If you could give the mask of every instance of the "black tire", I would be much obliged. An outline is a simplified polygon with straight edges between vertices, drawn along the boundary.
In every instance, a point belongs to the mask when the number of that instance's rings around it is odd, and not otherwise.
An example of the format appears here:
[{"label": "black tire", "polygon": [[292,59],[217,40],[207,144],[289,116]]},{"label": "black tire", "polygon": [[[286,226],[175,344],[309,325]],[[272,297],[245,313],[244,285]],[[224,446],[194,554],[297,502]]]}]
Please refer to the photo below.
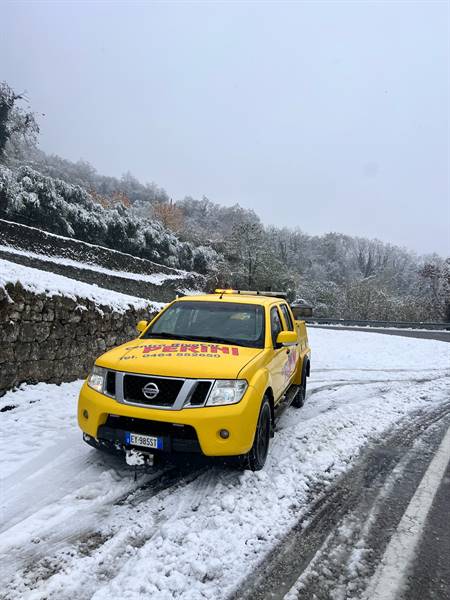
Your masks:
[{"label": "black tire", "polygon": [[244,458],[243,465],[244,468],[248,468],[253,471],[260,471],[264,466],[268,453],[272,428],[272,414],[269,400],[267,396],[264,396],[261,406],[256,429],[255,436],[252,448]]},{"label": "black tire", "polygon": [[301,384],[298,388],[297,394],[295,396],[291,404],[294,408],[299,408],[303,407],[305,400],[306,396],[307,374],[306,376],[307,363],[305,362],[303,366],[302,373]]}]

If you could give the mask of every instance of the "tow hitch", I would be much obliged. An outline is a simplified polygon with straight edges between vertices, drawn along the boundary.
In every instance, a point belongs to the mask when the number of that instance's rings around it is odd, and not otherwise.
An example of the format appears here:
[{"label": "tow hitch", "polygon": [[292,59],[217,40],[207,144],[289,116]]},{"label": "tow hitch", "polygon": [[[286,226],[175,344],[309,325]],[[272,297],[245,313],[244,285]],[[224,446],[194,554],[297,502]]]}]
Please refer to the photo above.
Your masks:
[{"label": "tow hitch", "polygon": [[137,450],[133,449],[126,450],[125,455],[126,463],[130,466],[154,466],[154,454],[145,451]]}]

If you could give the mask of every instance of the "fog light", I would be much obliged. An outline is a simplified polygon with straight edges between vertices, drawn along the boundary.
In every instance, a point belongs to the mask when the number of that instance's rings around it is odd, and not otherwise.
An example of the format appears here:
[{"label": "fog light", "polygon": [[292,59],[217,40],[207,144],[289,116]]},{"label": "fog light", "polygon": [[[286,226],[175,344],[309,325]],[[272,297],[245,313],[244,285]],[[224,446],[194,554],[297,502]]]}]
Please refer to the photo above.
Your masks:
[{"label": "fog light", "polygon": [[229,431],[225,429],[221,429],[219,432],[219,434],[222,439],[226,439],[229,438],[230,434],[230,432]]},{"label": "fog light", "polygon": [[82,414],[85,419],[88,419],[89,418],[89,414],[87,410],[85,409],[84,409]]}]

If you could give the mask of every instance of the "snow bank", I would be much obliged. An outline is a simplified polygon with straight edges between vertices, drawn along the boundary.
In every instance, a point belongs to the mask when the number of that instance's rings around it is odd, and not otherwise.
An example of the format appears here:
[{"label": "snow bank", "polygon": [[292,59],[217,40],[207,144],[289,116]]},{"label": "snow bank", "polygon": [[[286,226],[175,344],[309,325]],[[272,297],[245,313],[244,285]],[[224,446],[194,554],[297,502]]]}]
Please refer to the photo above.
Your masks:
[{"label": "snow bank", "polygon": [[396,336],[373,332],[367,332],[308,328],[308,334],[312,351],[312,370],[317,373],[317,368],[322,372],[330,369],[337,372],[342,371],[347,378],[347,372],[375,372],[379,370],[389,374],[401,369],[412,371],[416,370],[424,372],[450,368],[450,344],[435,340]]},{"label": "snow bank", "polygon": [[79,297],[93,301],[97,305],[111,306],[116,312],[124,312],[131,306],[137,309],[149,308],[156,310],[161,310],[163,304],[109,290],[52,273],[28,267],[8,261],[0,259],[0,287],[5,288],[6,284],[20,282],[24,288],[38,294],[42,293],[51,296],[59,295],[69,297],[75,300]]}]

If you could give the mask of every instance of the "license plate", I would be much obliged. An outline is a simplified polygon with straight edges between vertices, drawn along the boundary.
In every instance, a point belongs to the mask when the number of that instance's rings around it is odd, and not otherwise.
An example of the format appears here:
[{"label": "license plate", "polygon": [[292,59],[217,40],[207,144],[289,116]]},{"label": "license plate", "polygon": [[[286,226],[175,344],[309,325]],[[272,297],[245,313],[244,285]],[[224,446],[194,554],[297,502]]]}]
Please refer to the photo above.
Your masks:
[{"label": "license plate", "polygon": [[147,448],[156,449],[163,449],[163,442],[162,438],[146,435],[127,432],[125,438],[126,444],[135,446],[139,446]]}]

